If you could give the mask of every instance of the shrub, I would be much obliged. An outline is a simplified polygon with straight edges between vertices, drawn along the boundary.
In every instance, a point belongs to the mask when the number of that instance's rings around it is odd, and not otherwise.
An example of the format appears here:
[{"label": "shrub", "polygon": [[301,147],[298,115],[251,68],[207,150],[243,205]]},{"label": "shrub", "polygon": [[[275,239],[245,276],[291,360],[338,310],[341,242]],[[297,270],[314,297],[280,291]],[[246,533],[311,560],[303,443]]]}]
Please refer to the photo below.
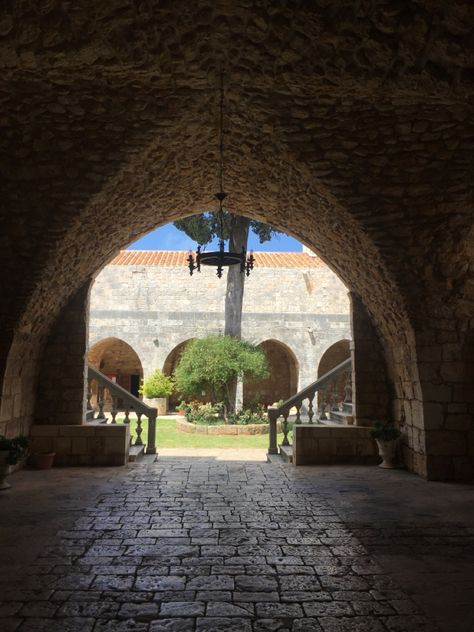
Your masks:
[{"label": "shrub", "polygon": [[260,424],[264,424],[268,423],[268,418],[262,405],[257,409],[243,409],[236,413],[229,415],[228,421],[232,424],[243,425]]},{"label": "shrub", "polygon": [[228,336],[211,335],[205,338],[193,340],[187,345],[182,354],[174,375],[177,390],[184,395],[195,396],[200,396],[203,391],[209,393],[215,401],[223,401],[226,409],[231,408],[229,387],[232,381],[239,377],[245,378],[248,382],[253,378],[260,378],[267,377],[268,373],[267,361],[264,352],[255,346]]},{"label": "shrub", "polygon": [[378,439],[382,441],[389,441],[397,439],[401,436],[400,430],[391,424],[382,422],[376,422],[373,427],[369,429],[370,436],[375,439]]},{"label": "shrub", "polygon": [[139,392],[148,398],[164,398],[170,396],[174,389],[174,383],[172,379],[164,374],[163,372],[157,369],[153,374],[144,380],[139,390]]},{"label": "shrub", "polygon": [[223,404],[220,402],[215,404],[209,403],[201,404],[195,409],[190,412],[186,417],[189,422],[199,425],[218,425],[224,423],[223,412]]},{"label": "shrub", "polygon": [[21,436],[9,439],[2,435],[0,435],[0,451],[8,451],[8,455],[5,461],[10,465],[15,465],[25,454],[29,444],[28,438]]}]

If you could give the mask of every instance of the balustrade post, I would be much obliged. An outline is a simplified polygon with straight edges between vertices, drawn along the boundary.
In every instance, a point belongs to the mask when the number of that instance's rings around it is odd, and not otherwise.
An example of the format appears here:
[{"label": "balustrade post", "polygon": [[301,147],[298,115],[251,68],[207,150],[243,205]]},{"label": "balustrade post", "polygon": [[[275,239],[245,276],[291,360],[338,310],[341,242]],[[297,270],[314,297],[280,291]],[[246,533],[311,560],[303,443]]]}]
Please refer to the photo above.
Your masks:
[{"label": "balustrade post", "polygon": [[111,422],[112,424],[116,424],[116,418],[118,411],[117,405],[118,401],[118,398],[112,393],[110,393],[112,398],[112,403],[111,414],[112,418]]},{"label": "balustrade post", "polygon": [[352,403],[352,375],[349,371],[346,375],[346,380],[345,384],[344,389],[345,394],[344,403]]},{"label": "balustrade post", "polygon": [[283,435],[282,446],[289,446],[290,444],[288,438],[289,429],[288,422],[289,411],[287,410],[283,415],[283,423],[282,427]]},{"label": "balustrade post", "polygon": [[312,397],[311,395],[308,399],[309,399],[308,414],[308,423],[311,424],[313,423],[314,409],[313,405],[314,393]]},{"label": "balustrade post", "polygon": [[141,419],[142,415],[140,412],[137,416],[136,437],[134,446],[135,445],[142,446],[143,442],[141,438],[142,430],[143,432]]},{"label": "balustrade post", "polygon": [[98,402],[98,408],[99,410],[97,419],[104,419],[105,415],[104,416],[105,396],[105,388],[99,384],[98,385],[98,396],[97,394]]},{"label": "balustrade post", "polygon": [[268,454],[278,454],[277,437],[277,422],[278,414],[274,408],[269,407],[268,410],[269,432],[269,443]]},{"label": "balustrade post", "polygon": [[146,454],[157,454],[156,443],[156,425],[157,411],[155,408],[153,414],[152,412],[148,418],[148,437],[146,449]]},{"label": "balustrade post", "polygon": [[92,410],[91,397],[92,399],[92,379],[88,376],[87,383],[87,400],[86,409],[87,411]]}]

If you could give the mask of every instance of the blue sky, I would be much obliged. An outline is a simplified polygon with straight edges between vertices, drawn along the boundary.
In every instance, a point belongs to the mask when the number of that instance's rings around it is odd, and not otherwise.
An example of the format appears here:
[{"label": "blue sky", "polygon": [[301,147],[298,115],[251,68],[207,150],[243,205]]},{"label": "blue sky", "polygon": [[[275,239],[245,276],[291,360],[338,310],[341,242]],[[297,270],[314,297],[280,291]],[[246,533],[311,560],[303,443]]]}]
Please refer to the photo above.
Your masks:
[{"label": "blue sky", "polygon": [[[197,244],[191,240],[182,232],[178,230],[170,223],[149,233],[128,247],[128,249],[137,250],[195,250]],[[278,235],[268,242],[260,244],[257,237],[252,233],[250,233],[248,250],[278,252],[298,252],[302,250],[302,244],[293,238],[283,234]],[[207,250],[213,248],[208,245]]]}]

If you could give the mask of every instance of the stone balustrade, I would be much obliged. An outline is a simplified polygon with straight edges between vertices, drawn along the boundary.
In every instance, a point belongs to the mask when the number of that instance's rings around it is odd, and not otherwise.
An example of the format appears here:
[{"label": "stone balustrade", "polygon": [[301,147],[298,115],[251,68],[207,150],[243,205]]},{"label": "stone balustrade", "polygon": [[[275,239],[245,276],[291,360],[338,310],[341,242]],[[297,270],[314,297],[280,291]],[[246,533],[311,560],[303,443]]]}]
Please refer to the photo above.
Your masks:
[{"label": "stone balustrade", "polygon": [[105,419],[104,411],[105,397],[106,390],[109,394],[112,401],[111,417],[112,415],[111,425],[117,424],[118,404],[119,398],[123,403],[124,418],[123,422],[128,427],[130,423],[130,412],[135,412],[137,416],[137,424],[135,433],[135,437],[131,437],[130,444],[137,446],[144,446],[143,441],[141,436],[143,431],[142,422],[143,415],[147,420],[148,424],[148,435],[146,449],[146,454],[156,454],[156,427],[157,409],[149,406],[137,398],[125,389],[94,368],[89,366],[88,369],[88,399],[87,406],[89,410],[92,409],[90,400],[92,391],[92,384],[95,380],[97,384],[97,402],[98,410],[96,419]]}]

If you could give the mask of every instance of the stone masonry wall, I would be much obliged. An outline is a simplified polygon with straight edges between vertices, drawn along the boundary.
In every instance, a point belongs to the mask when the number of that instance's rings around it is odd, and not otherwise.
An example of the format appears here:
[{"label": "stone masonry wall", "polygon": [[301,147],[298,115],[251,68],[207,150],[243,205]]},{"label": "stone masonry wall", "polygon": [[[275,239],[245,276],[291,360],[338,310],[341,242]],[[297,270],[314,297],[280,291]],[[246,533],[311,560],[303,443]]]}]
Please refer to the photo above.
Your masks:
[{"label": "stone masonry wall", "polygon": [[[191,277],[185,266],[108,265],[98,275],[91,291],[89,347],[101,340],[113,336],[126,341],[139,356],[146,376],[157,368],[162,369],[168,356],[178,344],[188,339],[224,331],[224,316],[225,277],[219,280],[212,269],[205,269]],[[349,302],[345,286],[329,268],[322,264],[312,268],[270,268],[256,267],[245,283],[242,332],[243,338],[257,344],[273,339],[284,344],[293,352],[299,367],[298,389],[316,380],[319,360],[326,349],[337,340],[350,337]]]},{"label": "stone masonry wall", "polygon": [[393,397],[389,391],[387,375],[383,350],[378,336],[365,307],[356,295],[352,294],[352,339],[357,343],[352,345],[351,353],[353,364],[352,378],[353,384],[353,400],[356,418],[356,425],[363,426],[370,426],[376,421],[390,421],[390,404]]},{"label": "stone masonry wall", "polygon": [[432,477],[472,477],[474,418],[470,340],[474,330],[474,233],[472,160],[473,144],[472,2],[281,2],[148,2],[132,0],[105,3],[77,2],[71,11],[59,0],[2,2],[0,54],[2,119],[1,152],[0,256],[2,276],[0,310],[0,378],[2,382],[0,429],[26,429],[37,413],[34,395],[43,347],[68,299],[121,249],[157,226],[210,208],[217,162],[218,80],[223,67],[226,77],[226,182],[231,183],[227,208],[290,233],[322,256],[366,306],[380,338],[395,394],[394,419],[413,429],[409,441],[416,454],[431,453],[429,473],[422,458],[412,461],[415,472]]},{"label": "stone masonry wall", "polygon": [[38,424],[83,424],[85,419],[85,356],[88,331],[87,329],[90,283],[86,283],[74,296],[60,315],[46,346],[43,354],[39,376],[37,399],[37,413],[35,421]]}]

